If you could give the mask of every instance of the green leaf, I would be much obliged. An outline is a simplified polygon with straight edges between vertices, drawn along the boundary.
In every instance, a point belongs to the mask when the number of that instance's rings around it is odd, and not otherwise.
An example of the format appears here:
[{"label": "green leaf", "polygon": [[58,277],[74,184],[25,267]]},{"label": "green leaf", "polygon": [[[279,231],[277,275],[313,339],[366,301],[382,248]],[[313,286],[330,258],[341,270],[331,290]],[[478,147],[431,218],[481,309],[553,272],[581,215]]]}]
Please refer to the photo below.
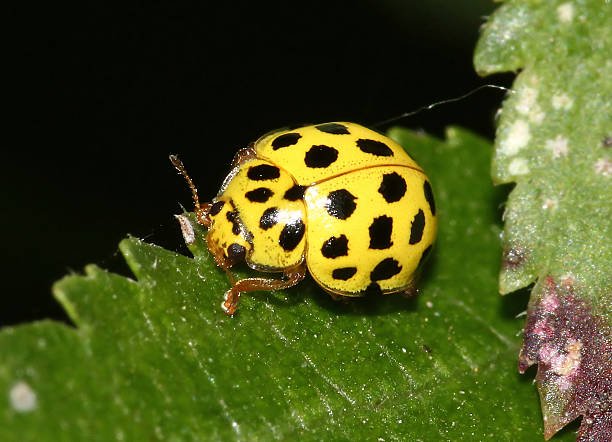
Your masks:
[{"label": "green leaf", "polygon": [[475,55],[476,68],[482,74],[522,69],[514,84],[514,91],[505,102],[500,116],[493,167],[493,179],[499,183],[516,182],[505,211],[504,248],[500,287],[501,293],[509,293],[537,281],[532,293],[520,361],[521,372],[536,362],[539,366],[537,377],[547,438],[580,415],[584,416],[578,436],[579,440],[612,440],[612,275],[611,271],[612,163],[610,148],[612,144],[612,10],[609,4],[600,0],[556,1],[515,0],[506,2],[491,18],[485,27]]},{"label": "green leaf", "polygon": [[[439,241],[422,278],[420,297],[408,299],[396,296],[342,303],[334,301],[310,280],[284,292],[244,295],[237,316],[226,317],[219,306],[229,283],[205,250],[198,225],[192,249],[196,258],[187,258],[130,237],[119,246],[135,276],[136,281],[89,266],[84,276],[70,275],[56,284],[53,291],[75,322],[77,328],[46,322],[6,329],[0,333],[0,390],[8,400],[0,402],[0,440],[283,440],[299,438],[305,440],[541,440],[536,396],[529,383],[519,379],[513,360],[519,349],[520,321],[514,317],[521,309],[495,296],[500,248],[496,209],[502,195],[489,184],[490,147],[487,142],[461,129],[450,128],[445,142],[399,128],[390,131],[426,168],[435,189],[440,219]],[[188,233],[194,218],[181,217],[184,230]]]}]

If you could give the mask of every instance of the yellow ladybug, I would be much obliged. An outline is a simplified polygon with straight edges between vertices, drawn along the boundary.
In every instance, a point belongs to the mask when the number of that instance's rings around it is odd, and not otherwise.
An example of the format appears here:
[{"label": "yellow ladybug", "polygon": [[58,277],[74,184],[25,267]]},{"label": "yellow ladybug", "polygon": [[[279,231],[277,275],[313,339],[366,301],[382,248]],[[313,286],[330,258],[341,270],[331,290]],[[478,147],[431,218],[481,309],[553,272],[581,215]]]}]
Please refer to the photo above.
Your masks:
[{"label": "yellow ladybug", "polygon": [[[430,250],[437,231],[436,210],[431,186],[424,172],[399,144],[380,134],[355,123],[334,122],[268,133],[236,155],[230,172],[212,203],[200,204],[195,186],[178,157],[171,156],[172,163],[187,181],[192,191],[198,222],[208,229],[206,243],[217,265],[228,273],[232,286],[225,294],[222,307],[229,316],[235,313],[240,295],[248,291],[284,289],[295,285],[304,278],[307,269],[317,284],[334,297],[359,297],[368,294],[382,294],[413,291],[414,274]],[[263,277],[235,280],[229,270],[235,264],[242,261],[256,271],[281,273],[281,278]]]}]

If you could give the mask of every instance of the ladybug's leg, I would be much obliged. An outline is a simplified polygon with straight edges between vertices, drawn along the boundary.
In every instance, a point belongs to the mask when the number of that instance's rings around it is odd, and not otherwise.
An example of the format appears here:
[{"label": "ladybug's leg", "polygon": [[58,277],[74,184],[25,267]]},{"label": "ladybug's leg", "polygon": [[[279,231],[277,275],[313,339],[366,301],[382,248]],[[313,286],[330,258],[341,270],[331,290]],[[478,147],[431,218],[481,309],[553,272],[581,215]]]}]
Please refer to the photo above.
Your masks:
[{"label": "ladybug's leg", "polygon": [[346,298],[348,297],[337,294],[336,293],[328,292],[329,296],[331,297],[333,301],[342,301],[348,299]]},{"label": "ladybug's leg", "polygon": [[235,282],[230,290],[225,293],[225,299],[222,305],[223,310],[229,315],[233,315],[237,309],[239,299],[242,293],[253,291],[269,291],[283,289],[291,287],[297,284],[304,279],[306,272],[306,265],[302,264],[299,266],[291,269],[284,272],[282,279],[250,278],[246,278]]},{"label": "ladybug's leg", "polygon": [[417,285],[416,286],[414,279],[410,284],[410,285],[400,292],[399,292],[403,297],[407,298],[411,298],[417,295],[419,291]]}]

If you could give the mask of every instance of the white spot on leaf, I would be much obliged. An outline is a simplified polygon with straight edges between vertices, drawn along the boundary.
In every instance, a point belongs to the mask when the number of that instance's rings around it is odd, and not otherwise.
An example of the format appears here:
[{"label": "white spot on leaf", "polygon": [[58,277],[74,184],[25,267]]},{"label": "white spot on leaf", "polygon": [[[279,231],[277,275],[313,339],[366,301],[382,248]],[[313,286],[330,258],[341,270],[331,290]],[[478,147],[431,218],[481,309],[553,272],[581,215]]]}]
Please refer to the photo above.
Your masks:
[{"label": "white spot on leaf", "polygon": [[543,299],[541,304],[544,311],[545,312],[549,314],[552,313],[559,307],[560,303],[558,298],[555,294],[554,292],[551,292],[546,294],[546,295]]},{"label": "white spot on leaf", "polygon": [[552,100],[551,98],[551,103],[554,109],[558,110],[562,109],[563,110],[569,110],[573,105],[573,101],[566,93],[560,93],[562,94],[553,95]]},{"label": "white spot on leaf", "polygon": [[538,93],[537,89],[529,87],[524,87],[518,91],[518,101],[516,105],[516,111],[524,115],[529,114],[536,105],[536,101]]},{"label": "white spot on leaf", "polygon": [[509,173],[514,176],[527,174],[530,170],[527,160],[523,158],[514,158],[510,163],[508,167]]},{"label": "white spot on leaf", "polygon": [[509,156],[517,153],[528,144],[531,136],[528,123],[524,120],[516,120],[510,127],[505,135],[500,141],[500,151]]},{"label": "white spot on leaf", "polygon": [[553,210],[557,208],[558,206],[558,200],[554,198],[545,198],[543,203],[542,205],[542,209],[547,210]]},{"label": "white spot on leaf", "polygon": [[[542,122],[545,116],[537,102],[538,90],[532,87],[524,87],[518,91],[518,96],[517,103],[515,107],[516,111],[521,114],[527,116],[532,123],[538,124]],[[535,84],[539,83],[537,77],[531,77],[530,82]]]},{"label": "white spot on leaf", "polygon": [[195,233],[192,225],[190,221],[186,216],[182,215],[175,215],[175,217],[179,223],[184,240],[187,245],[192,245],[195,241]]},{"label": "white spot on leaf", "polygon": [[10,402],[13,409],[18,412],[24,413],[33,411],[37,406],[37,396],[34,390],[24,381],[20,381],[14,384],[9,393]]},{"label": "white spot on leaf", "polygon": [[539,124],[543,121],[545,116],[544,112],[542,112],[540,108],[537,104],[533,109],[529,116],[529,119],[532,123]]},{"label": "white spot on leaf", "polygon": [[568,139],[564,137],[559,135],[554,139],[550,139],[546,141],[545,145],[546,149],[550,150],[554,159],[567,156],[568,152]]},{"label": "white spot on leaf", "polygon": [[610,176],[612,173],[612,162],[610,159],[606,158],[602,158],[598,160],[597,160],[594,166],[595,172],[606,177]]},{"label": "white spot on leaf", "polygon": [[570,2],[562,4],[557,8],[557,15],[560,22],[564,23],[568,23],[572,21],[574,16],[574,5]]}]

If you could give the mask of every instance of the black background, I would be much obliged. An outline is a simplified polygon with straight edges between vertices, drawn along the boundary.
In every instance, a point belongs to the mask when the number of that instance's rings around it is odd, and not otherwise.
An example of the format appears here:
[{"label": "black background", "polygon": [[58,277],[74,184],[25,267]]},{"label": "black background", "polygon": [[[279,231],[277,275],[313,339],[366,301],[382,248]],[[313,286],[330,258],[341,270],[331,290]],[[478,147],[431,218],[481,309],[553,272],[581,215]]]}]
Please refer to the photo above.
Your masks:
[{"label": "black background", "polygon": [[[10,115],[5,133],[2,190],[3,273],[0,306],[0,326],[48,317],[67,319],[50,294],[52,282],[90,262],[128,275],[116,244],[129,233],[180,252],[182,239],[171,215],[180,212],[179,203],[191,206],[188,190],[168,162],[168,153],[179,153],[206,199],[214,196],[235,151],[269,130],[291,124],[345,120],[370,125],[443,99],[459,96],[484,83],[509,84],[509,76],[482,80],[473,72],[472,55],[480,26],[495,5],[487,0],[445,1],[373,0],[369,1],[251,2],[123,2],[117,5],[106,2],[70,4],[52,2],[15,6],[8,15],[13,25],[4,67],[9,77],[5,90],[5,109]],[[493,116],[503,94],[490,89],[402,120],[396,123],[442,136],[445,125],[460,124],[490,138],[494,131]]]}]

